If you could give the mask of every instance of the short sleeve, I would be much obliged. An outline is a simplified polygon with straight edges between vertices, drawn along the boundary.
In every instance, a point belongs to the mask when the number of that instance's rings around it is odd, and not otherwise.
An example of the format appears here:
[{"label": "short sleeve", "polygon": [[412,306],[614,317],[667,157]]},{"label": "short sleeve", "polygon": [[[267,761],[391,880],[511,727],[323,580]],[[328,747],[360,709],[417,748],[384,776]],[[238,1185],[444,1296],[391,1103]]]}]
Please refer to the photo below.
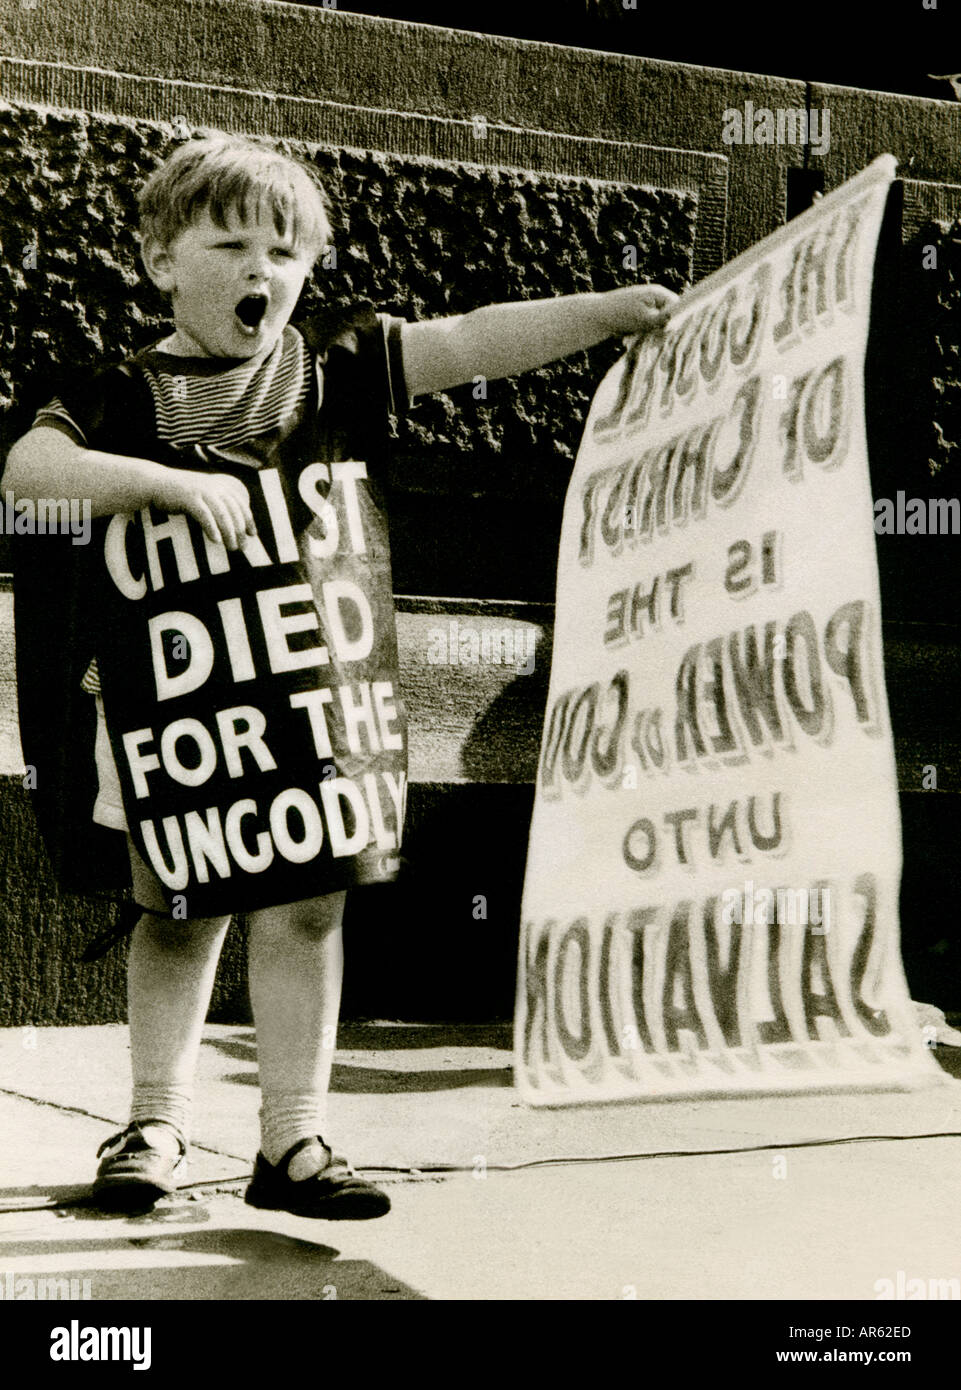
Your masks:
[{"label": "short sleeve", "polygon": [[73,436],[79,444],[86,446],[105,410],[104,378],[109,377],[109,371],[76,373],[71,381],[58,383],[57,394],[39,409],[33,421],[33,428],[41,425],[56,427]]},{"label": "short sleeve", "polygon": [[36,413],[31,425],[57,428],[83,447],[119,452],[137,452],[133,446],[152,419],[152,403],[146,383],[130,362],[124,362],[93,371],[77,372],[56,384],[56,393]]},{"label": "short sleeve", "polygon": [[129,407],[129,389],[133,376],[131,364],[124,362],[93,370],[77,371],[55,381],[55,394],[37,412],[33,424],[60,427],[73,434],[85,446],[92,447],[95,439],[105,432],[112,432],[124,410],[121,406]]},{"label": "short sleeve", "polygon": [[59,397],[54,397],[37,412],[33,420],[31,428],[41,426],[54,427],[59,429],[80,444],[85,445],[86,441],[82,431]]},{"label": "short sleeve", "polygon": [[395,416],[404,413],[412,407],[413,401],[407,386],[403,360],[402,341],[403,319],[385,314],[378,314],[377,318],[381,325],[384,336],[389,398],[391,411]]}]

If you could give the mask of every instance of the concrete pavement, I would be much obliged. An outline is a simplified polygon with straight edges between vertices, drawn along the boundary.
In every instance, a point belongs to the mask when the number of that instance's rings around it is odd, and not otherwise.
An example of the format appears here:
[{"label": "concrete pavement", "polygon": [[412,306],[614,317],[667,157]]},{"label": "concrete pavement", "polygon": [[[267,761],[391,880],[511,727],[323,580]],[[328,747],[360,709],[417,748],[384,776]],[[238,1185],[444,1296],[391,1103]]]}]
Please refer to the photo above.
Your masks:
[{"label": "concrete pavement", "polygon": [[[79,1204],[93,1175],[97,1145],[125,1121],[129,1070],[125,1029],[119,1026],[0,1031],[0,1293],[18,1279],[71,1278],[94,1299],[347,1299],[520,1300],[876,1298],[880,1279],[955,1280],[961,1297],[961,1086],[956,1081],[914,1092],[757,1098],[531,1110],[518,1103],[512,1085],[509,1027],[374,1024],[341,1027],[331,1098],[331,1140],[390,1190],[394,1210],[384,1219],[366,1223],[313,1222],[247,1208],[241,1197],[258,1141],[255,1045],[250,1027],[208,1026],[199,1069],[190,1185],[144,1218],[109,1217]],[[961,1049],[938,1047],[935,1055],[950,1071],[961,1072]],[[581,1161],[548,1166],[521,1166],[559,1158]],[[866,1143],[824,1142],[873,1135]]]}]

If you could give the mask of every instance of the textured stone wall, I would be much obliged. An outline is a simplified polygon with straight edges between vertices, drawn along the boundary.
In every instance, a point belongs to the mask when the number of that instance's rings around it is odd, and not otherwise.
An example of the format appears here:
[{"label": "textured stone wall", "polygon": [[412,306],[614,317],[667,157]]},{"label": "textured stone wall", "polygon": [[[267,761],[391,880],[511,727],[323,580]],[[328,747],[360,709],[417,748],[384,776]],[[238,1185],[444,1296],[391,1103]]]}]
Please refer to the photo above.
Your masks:
[{"label": "textured stone wall", "polygon": [[[298,312],[367,298],[389,311],[415,318],[459,313],[492,301],[609,288],[646,276],[682,288],[689,280],[695,216],[694,195],[478,166],[448,166],[428,161],[283,142],[287,149],[316,166],[335,203],[336,266],[316,269]],[[3,249],[0,289],[12,310],[4,328],[0,407],[10,407],[31,377],[128,353],[164,330],[165,302],[141,273],[137,252],[136,192],[146,175],[180,143],[159,124],[59,113],[0,103],[0,239]],[[569,394],[588,402],[594,374],[581,359],[505,385],[496,404],[478,404],[474,419],[442,399],[424,401],[401,443],[422,453],[444,447],[499,455],[515,449],[573,457],[579,423],[570,417]],[[638,270],[626,268],[621,252],[626,244],[642,248]]]},{"label": "textured stone wall", "polygon": [[[159,114],[208,110],[207,123],[241,128],[240,88],[259,95],[246,105],[246,125],[281,134],[291,111],[301,128],[317,123],[345,134],[318,136],[331,142],[391,150],[399,140],[426,153],[444,141],[446,124],[483,116],[489,123],[492,148],[502,133],[539,132],[725,154],[730,160],[727,256],[744,250],[784,220],[786,170],[808,165],[824,173],[826,189],[837,186],[885,150],[893,153],[917,178],[961,183],[961,104],[854,91],[820,83],[823,69],[809,73],[810,82],[789,81],[740,72],[531,43],[457,31],[461,7],[448,4],[450,31],[375,19],[339,11],[250,0],[42,0],[34,10],[10,4],[0,11],[0,50],[32,66],[36,101],[73,83],[83,99],[60,103],[91,109],[113,101],[111,77],[134,73]],[[770,108],[829,108],[832,114],[830,150],[821,155],[796,146],[722,145],[722,112],[747,101]],[[811,18],[800,14],[783,28],[786,45]],[[879,30],[879,43],[896,49],[897,30]],[[500,161],[531,169],[539,162],[531,156]],[[370,133],[365,140],[345,132],[360,125]],[[833,32],[825,25],[822,44],[829,51]],[[737,10],[731,10],[731,31],[738,29]],[[879,45],[866,33],[866,53]],[[642,4],[631,21],[644,24]],[[95,74],[90,82],[81,81],[82,68]]]},{"label": "textured stone wall", "polygon": [[[304,292],[298,315],[365,299],[409,319],[458,313],[495,301],[606,289],[644,277],[679,289],[690,282],[697,204],[692,192],[633,187],[614,183],[284,142],[285,148],[315,165],[335,204],[335,265],[319,265]],[[0,294],[11,310],[0,332],[0,407],[8,443],[29,424],[30,413],[54,390],[61,371],[123,357],[166,331],[166,303],[141,272],[138,259],[136,194],[145,177],[178,143],[171,129],[156,123],[52,112],[3,103],[0,118]],[[450,548],[446,573],[424,566],[422,499],[451,493],[463,502],[480,491],[497,498],[491,518],[466,533],[490,535],[507,495],[557,515],[594,387],[619,350],[614,342],[514,380],[490,383],[484,399],[471,385],[424,399],[400,421],[396,455],[399,505],[395,528],[395,578],[401,591],[489,594],[538,591],[528,596],[550,597],[553,585],[553,545],[537,544],[538,573],[525,554],[523,575],[491,570],[490,551],[509,558],[510,547],[496,546]],[[635,258],[622,255],[627,244],[638,249]]]}]

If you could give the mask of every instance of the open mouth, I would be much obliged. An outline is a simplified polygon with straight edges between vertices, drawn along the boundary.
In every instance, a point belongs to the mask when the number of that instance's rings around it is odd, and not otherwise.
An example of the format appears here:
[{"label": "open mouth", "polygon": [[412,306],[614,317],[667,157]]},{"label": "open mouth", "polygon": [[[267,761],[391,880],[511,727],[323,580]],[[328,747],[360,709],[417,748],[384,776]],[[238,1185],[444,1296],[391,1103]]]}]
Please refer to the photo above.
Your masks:
[{"label": "open mouth", "polygon": [[245,331],[250,334],[255,333],[261,322],[267,309],[267,296],[263,294],[252,294],[244,297],[235,308],[235,313]]}]

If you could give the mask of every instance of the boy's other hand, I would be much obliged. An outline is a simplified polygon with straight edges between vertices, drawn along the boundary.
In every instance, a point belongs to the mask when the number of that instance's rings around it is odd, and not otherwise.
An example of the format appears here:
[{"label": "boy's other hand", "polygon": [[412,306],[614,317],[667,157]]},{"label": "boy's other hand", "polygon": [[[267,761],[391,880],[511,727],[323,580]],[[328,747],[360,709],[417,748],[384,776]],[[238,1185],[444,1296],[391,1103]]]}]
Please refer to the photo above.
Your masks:
[{"label": "boy's other hand", "polygon": [[665,287],[654,285],[637,285],[612,290],[603,295],[605,313],[610,315],[610,336],[620,336],[631,337],[660,329],[667,323],[674,305],[678,302],[679,296]]},{"label": "boy's other hand", "polygon": [[247,536],[255,536],[256,530],[248,490],[243,482],[229,474],[213,474],[192,470],[170,469],[153,499],[157,506],[171,513],[183,512],[192,516],[199,522],[208,538],[215,543],[221,543],[229,550],[239,549]]}]

